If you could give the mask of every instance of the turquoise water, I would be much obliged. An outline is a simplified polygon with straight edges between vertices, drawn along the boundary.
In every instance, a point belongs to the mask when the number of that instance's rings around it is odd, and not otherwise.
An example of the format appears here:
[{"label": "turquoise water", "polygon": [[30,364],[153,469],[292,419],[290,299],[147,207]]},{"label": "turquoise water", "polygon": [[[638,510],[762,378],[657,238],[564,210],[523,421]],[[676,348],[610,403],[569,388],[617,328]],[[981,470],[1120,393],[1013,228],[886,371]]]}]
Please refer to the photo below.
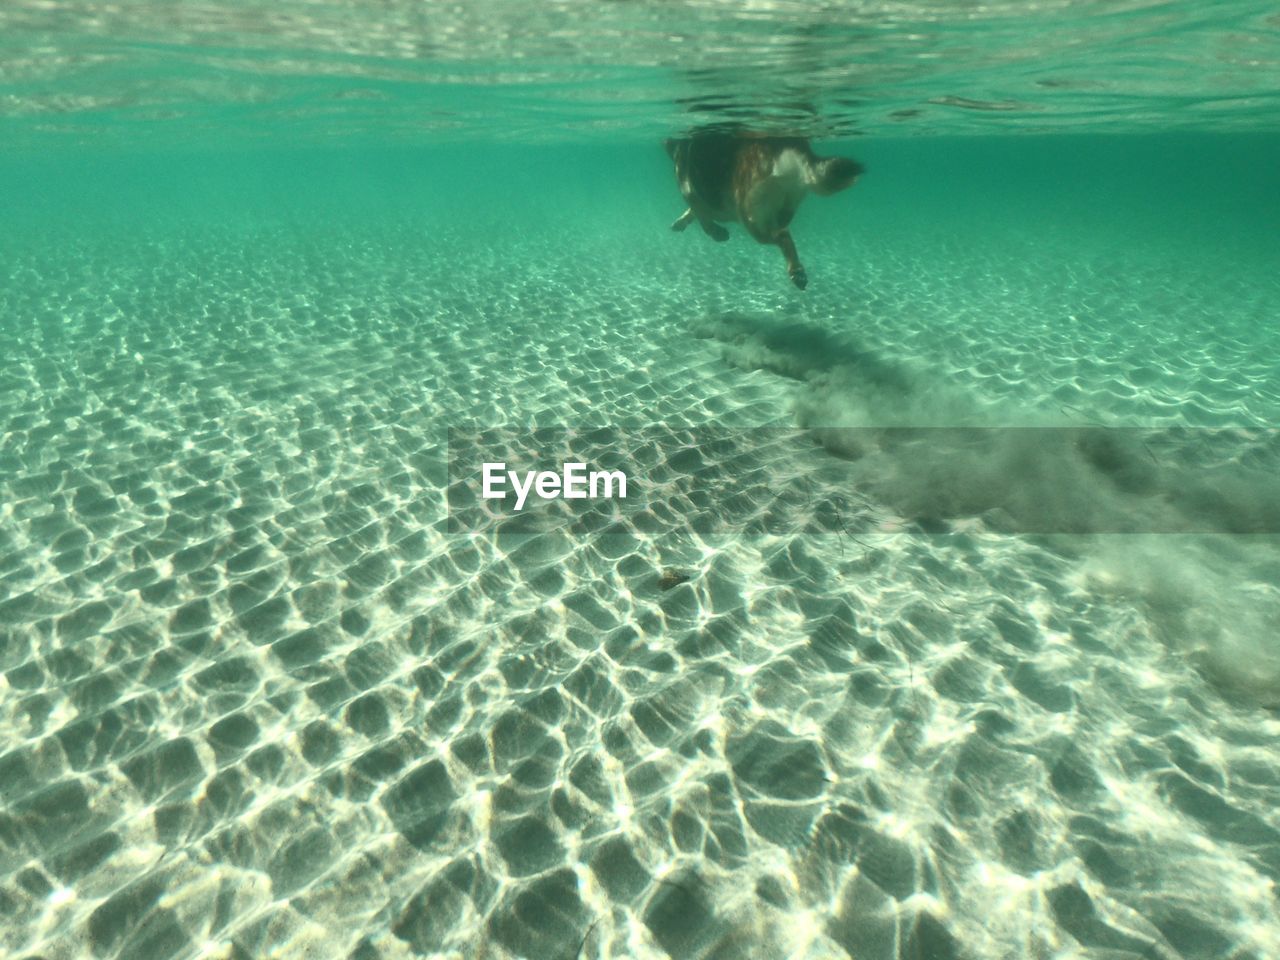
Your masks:
[{"label": "turquoise water", "polygon": [[[596,958],[1256,960],[1280,956],[1280,534],[1273,483],[1280,398],[1280,19],[1262,3],[554,3],[17,3],[0,10],[0,952],[19,958]],[[717,122],[811,137],[819,154],[856,157],[868,171],[848,193],[807,200],[792,226],[810,286],[791,286],[781,256],[732,225],[728,243],[667,229],[684,208],[662,141]],[[679,487],[658,509],[639,500],[606,530],[578,524],[519,534],[499,521],[449,525],[450,437],[525,440],[576,430],[635,464],[634,483]]]}]

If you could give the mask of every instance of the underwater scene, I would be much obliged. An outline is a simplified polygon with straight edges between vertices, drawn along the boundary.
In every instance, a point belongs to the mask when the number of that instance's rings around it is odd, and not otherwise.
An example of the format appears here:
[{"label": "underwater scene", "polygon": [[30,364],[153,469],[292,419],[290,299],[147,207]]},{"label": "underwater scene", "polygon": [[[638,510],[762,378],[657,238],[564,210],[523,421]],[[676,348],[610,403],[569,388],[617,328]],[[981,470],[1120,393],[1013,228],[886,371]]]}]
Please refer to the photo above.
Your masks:
[{"label": "underwater scene", "polygon": [[1273,3],[1134,0],[458,0],[7,0],[0,8],[0,956],[17,960],[411,960],[1270,960],[1280,953],[1280,15]]}]

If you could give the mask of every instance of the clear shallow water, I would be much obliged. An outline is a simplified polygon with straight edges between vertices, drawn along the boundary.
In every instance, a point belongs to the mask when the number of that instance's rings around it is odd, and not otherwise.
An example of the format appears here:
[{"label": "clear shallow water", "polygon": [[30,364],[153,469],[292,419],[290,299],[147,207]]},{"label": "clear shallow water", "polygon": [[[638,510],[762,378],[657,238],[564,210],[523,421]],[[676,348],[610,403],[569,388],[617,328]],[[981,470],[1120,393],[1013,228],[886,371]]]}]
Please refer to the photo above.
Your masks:
[{"label": "clear shallow water", "polygon": [[[995,517],[939,513],[937,452],[880,450],[890,483],[865,483],[825,427],[892,423],[1205,428],[1244,454],[1277,420],[1277,154],[1269,103],[1266,11],[1227,4],[1203,20],[1181,5],[1064,5],[1041,10],[887,7],[873,18],[808,5],[568,6],[522,17],[468,6],[429,26],[411,8],[289,4],[262,10],[7,6],[5,43],[33,53],[3,162],[0,331],[0,952],[17,957],[328,957],[1263,958],[1280,954],[1277,732],[1280,546],[1274,536],[1008,536]],[[604,425],[622,438],[654,430],[770,429],[756,459],[824,495],[868,499],[883,525],[853,537],[718,529],[714,501],[667,528],[525,537],[449,533],[445,494],[447,429],[477,422],[496,429]],[[859,121],[869,136],[819,144],[869,168],[852,192],[806,204],[794,228],[811,287],[791,288],[776,250],[666,230],[682,207],[658,139],[691,123],[671,38],[696,29],[724,38],[697,59],[737,70],[750,55],[791,86],[818,87],[813,123]],[[996,496],[1061,488],[1064,509],[1120,509],[1111,481],[1001,445],[981,483]],[[844,71],[903,21],[949,55],[937,66],[891,46],[847,113],[834,102],[848,78],[787,57],[798,36]],[[1034,83],[1063,57],[1115,88],[1112,108]],[[394,74],[381,107],[355,96],[310,114],[332,76]],[[923,95],[971,100],[1044,97],[1033,114],[926,103],[919,118],[885,119]],[[1070,112],[1083,128],[1069,135],[989,137]],[[778,106],[733,72],[707,76],[769,117]],[[471,118],[445,129],[420,118],[429,101]],[[1201,109],[1248,89],[1260,113]],[[164,121],[141,108],[159,90],[184,113]],[[607,69],[587,13],[624,64]],[[53,119],[30,104],[81,104]],[[111,103],[81,103],[80,81]],[[667,567],[692,579],[662,591]]]},{"label": "clear shallow water", "polygon": [[659,139],[686,123],[762,120],[816,136],[1054,132],[1274,129],[1280,109],[1274,76],[1280,67],[1280,22],[1272,5],[1254,0],[1205,3],[1140,0],[1003,0],[979,4],[940,0],[898,0],[853,4],[803,0],[687,0],[682,3],[482,0],[448,5],[395,0],[157,3],[152,0],[13,0],[0,13],[0,116],[17,142],[39,151],[44,132],[97,143],[370,142],[375,144],[504,139],[522,143],[584,137]]}]

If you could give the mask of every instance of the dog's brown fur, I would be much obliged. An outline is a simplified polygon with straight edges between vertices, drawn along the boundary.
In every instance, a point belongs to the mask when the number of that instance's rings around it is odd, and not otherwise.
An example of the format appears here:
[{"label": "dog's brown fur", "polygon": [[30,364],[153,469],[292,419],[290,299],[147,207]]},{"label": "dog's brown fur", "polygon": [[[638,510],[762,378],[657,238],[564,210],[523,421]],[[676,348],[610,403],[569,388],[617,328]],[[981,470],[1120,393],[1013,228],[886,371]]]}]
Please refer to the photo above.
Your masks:
[{"label": "dog's brown fur", "polygon": [[688,208],[671,226],[679,232],[695,220],[714,241],[727,241],[729,234],[721,222],[738,221],[760,243],[776,245],[782,250],[792,282],[803,290],[808,282],[788,227],[799,205],[809,191],[828,196],[852,185],[864,169],[852,159],[816,157],[807,140],[799,138],[757,137],[715,133],[665,141],[665,146],[675,165],[677,179]]}]

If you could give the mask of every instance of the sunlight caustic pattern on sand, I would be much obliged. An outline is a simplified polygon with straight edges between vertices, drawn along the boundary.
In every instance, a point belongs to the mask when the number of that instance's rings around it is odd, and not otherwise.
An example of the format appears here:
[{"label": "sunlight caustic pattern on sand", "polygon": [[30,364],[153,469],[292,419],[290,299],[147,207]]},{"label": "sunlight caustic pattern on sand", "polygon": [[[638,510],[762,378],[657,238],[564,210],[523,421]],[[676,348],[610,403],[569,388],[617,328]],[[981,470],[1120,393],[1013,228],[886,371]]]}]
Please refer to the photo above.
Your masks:
[{"label": "sunlight caustic pattern on sand", "polygon": [[[445,259],[422,237],[371,230],[318,250],[289,235],[165,236],[126,257],[104,245],[29,247],[13,262],[31,282],[2,289],[0,416],[0,800],[0,952],[17,957],[479,957],[992,958],[1054,955],[1242,959],[1277,955],[1280,800],[1274,745],[1280,724],[1197,660],[1201,628],[1098,544],[1002,536],[978,525],[942,536],[876,530],[858,537],[630,532],[627,536],[472,537],[445,533],[444,432],[451,423],[788,426],[883,414],[886,394],[851,375],[873,360],[914,416],[1036,409],[1046,416],[1200,426],[1275,421],[1261,332],[1220,320],[1268,297],[1223,265],[1216,290],[1101,258],[950,257],[888,240],[849,271],[815,245],[809,298],[763,283],[756,250],[620,244],[615,258],[473,244]],[[724,318],[731,314],[827,331],[862,350],[855,364],[825,363]],[[1195,541],[1183,554],[1234,582],[1275,560],[1272,543],[1229,554]],[[658,577],[674,566],[690,579],[664,591]]]}]

